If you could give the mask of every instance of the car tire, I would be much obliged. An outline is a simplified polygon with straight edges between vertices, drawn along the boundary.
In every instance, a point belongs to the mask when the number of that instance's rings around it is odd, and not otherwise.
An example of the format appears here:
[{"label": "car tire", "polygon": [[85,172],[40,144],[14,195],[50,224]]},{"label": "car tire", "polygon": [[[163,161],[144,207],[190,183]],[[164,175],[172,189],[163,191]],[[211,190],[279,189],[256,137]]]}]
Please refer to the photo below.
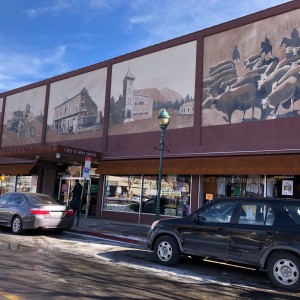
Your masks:
[{"label": "car tire", "polygon": [[268,276],[271,282],[277,287],[284,290],[291,291],[296,291],[300,289],[300,259],[296,255],[286,252],[274,253],[268,260],[267,265],[267,270]]},{"label": "car tire", "polygon": [[18,234],[22,234],[24,231],[21,218],[19,216],[15,216],[12,221],[11,226],[12,233],[17,235]]},{"label": "car tire", "polygon": [[156,258],[157,262],[163,265],[171,266],[176,264],[180,261],[181,255],[178,243],[177,242],[173,237],[169,236],[163,236],[157,239],[154,247],[154,251]]}]

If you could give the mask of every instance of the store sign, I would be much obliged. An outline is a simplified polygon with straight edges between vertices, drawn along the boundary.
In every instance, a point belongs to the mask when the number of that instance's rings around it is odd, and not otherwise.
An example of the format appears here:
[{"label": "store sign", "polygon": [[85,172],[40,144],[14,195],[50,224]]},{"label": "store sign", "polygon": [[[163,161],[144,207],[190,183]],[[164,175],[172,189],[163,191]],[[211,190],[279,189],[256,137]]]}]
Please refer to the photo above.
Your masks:
[{"label": "store sign", "polygon": [[64,147],[63,150],[64,153],[66,153],[74,155],[85,156],[92,157],[96,158],[97,157],[97,153],[96,152],[92,152],[79,149]]},{"label": "store sign", "polygon": [[282,180],[282,195],[292,196],[293,194],[293,181],[291,180]]}]

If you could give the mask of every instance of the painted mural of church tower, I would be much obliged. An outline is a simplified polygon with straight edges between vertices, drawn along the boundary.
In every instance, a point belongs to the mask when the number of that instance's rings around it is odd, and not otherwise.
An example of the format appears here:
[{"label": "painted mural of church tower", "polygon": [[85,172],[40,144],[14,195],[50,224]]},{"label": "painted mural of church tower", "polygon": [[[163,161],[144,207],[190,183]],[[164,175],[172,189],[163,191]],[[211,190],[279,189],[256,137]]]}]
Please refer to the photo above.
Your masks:
[{"label": "painted mural of church tower", "polygon": [[125,119],[127,122],[133,120],[133,108],[134,104],[133,89],[133,83],[135,79],[135,78],[131,72],[129,68],[127,72],[123,81],[123,99],[125,99]]}]

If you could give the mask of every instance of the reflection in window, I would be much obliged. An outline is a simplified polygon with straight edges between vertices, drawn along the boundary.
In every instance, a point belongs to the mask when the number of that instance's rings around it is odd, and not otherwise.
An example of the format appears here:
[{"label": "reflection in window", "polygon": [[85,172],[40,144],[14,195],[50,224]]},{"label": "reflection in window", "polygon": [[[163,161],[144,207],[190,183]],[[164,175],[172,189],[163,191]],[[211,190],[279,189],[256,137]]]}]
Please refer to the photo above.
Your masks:
[{"label": "reflection in window", "polygon": [[23,196],[17,194],[13,194],[10,198],[8,202],[8,204],[13,205],[19,205],[23,203],[24,201],[24,200]]},{"label": "reflection in window", "polygon": [[230,222],[233,211],[236,204],[235,202],[223,202],[221,203],[217,203],[200,212],[198,217],[203,221],[205,222],[222,223],[228,223]]},{"label": "reflection in window", "polygon": [[[161,187],[160,208],[160,214],[166,215],[177,216],[185,216],[190,214],[190,198],[191,176],[183,175],[166,175],[162,177]],[[144,176],[143,183],[143,189],[142,206],[141,213],[150,213],[155,214],[157,198],[157,176]]]},{"label": "reflection in window", "polygon": [[[104,203],[102,208],[109,210],[146,213],[155,214],[157,199],[157,183],[158,175],[147,175],[147,176],[136,175],[134,176],[106,176]],[[185,216],[190,214],[190,198],[191,176],[181,175],[167,175],[163,177],[161,187],[160,210],[161,215],[180,216]]]},{"label": "reflection in window", "polygon": [[274,213],[271,207],[270,207],[266,204],[243,204],[241,207],[240,214],[238,222],[238,224],[262,225],[272,226],[274,221]]},{"label": "reflection in window", "polygon": [[295,203],[296,204],[290,204],[284,205],[284,208],[291,220],[295,223],[299,225],[300,225],[300,207],[299,205]]},{"label": "reflection in window", "polygon": [[139,212],[140,202],[141,185],[142,181],[141,179],[141,175],[132,175],[128,176],[106,176],[105,191],[103,208],[109,210],[129,212]]},{"label": "reflection in window", "polygon": [[18,192],[36,192],[37,190],[37,182],[38,176],[32,175],[34,176],[17,176],[16,179],[16,185],[15,191]]}]

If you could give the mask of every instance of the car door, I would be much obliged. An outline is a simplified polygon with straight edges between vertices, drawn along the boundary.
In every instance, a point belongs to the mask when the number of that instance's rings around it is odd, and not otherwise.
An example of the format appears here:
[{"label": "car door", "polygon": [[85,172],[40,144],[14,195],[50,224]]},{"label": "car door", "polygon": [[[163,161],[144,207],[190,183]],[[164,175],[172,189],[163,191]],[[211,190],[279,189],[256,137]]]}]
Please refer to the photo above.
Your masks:
[{"label": "car door", "polygon": [[258,265],[261,257],[265,249],[272,244],[276,243],[276,241],[280,241],[281,237],[275,221],[276,215],[276,211],[271,203],[251,200],[249,201],[241,201],[239,208],[239,213],[233,221],[231,228],[230,241],[230,260],[240,262]]},{"label": "car door", "polygon": [[223,259],[229,259],[230,220],[236,205],[236,201],[219,201],[195,213],[194,218],[195,219],[193,225],[182,229],[185,231],[180,234],[184,237],[184,247],[187,253],[203,256],[213,257]]},{"label": "car door", "polygon": [[8,221],[7,220],[8,205],[7,205],[9,197],[10,199],[11,194],[6,194],[0,197],[0,224],[2,225],[6,225]]},{"label": "car door", "polygon": [[2,212],[3,222],[9,225],[11,223],[12,219],[12,217],[16,214],[21,215],[22,213],[21,208],[22,210],[22,204],[25,200],[23,196],[20,194],[16,193],[12,193],[8,198],[6,203],[2,206],[3,210]]}]

